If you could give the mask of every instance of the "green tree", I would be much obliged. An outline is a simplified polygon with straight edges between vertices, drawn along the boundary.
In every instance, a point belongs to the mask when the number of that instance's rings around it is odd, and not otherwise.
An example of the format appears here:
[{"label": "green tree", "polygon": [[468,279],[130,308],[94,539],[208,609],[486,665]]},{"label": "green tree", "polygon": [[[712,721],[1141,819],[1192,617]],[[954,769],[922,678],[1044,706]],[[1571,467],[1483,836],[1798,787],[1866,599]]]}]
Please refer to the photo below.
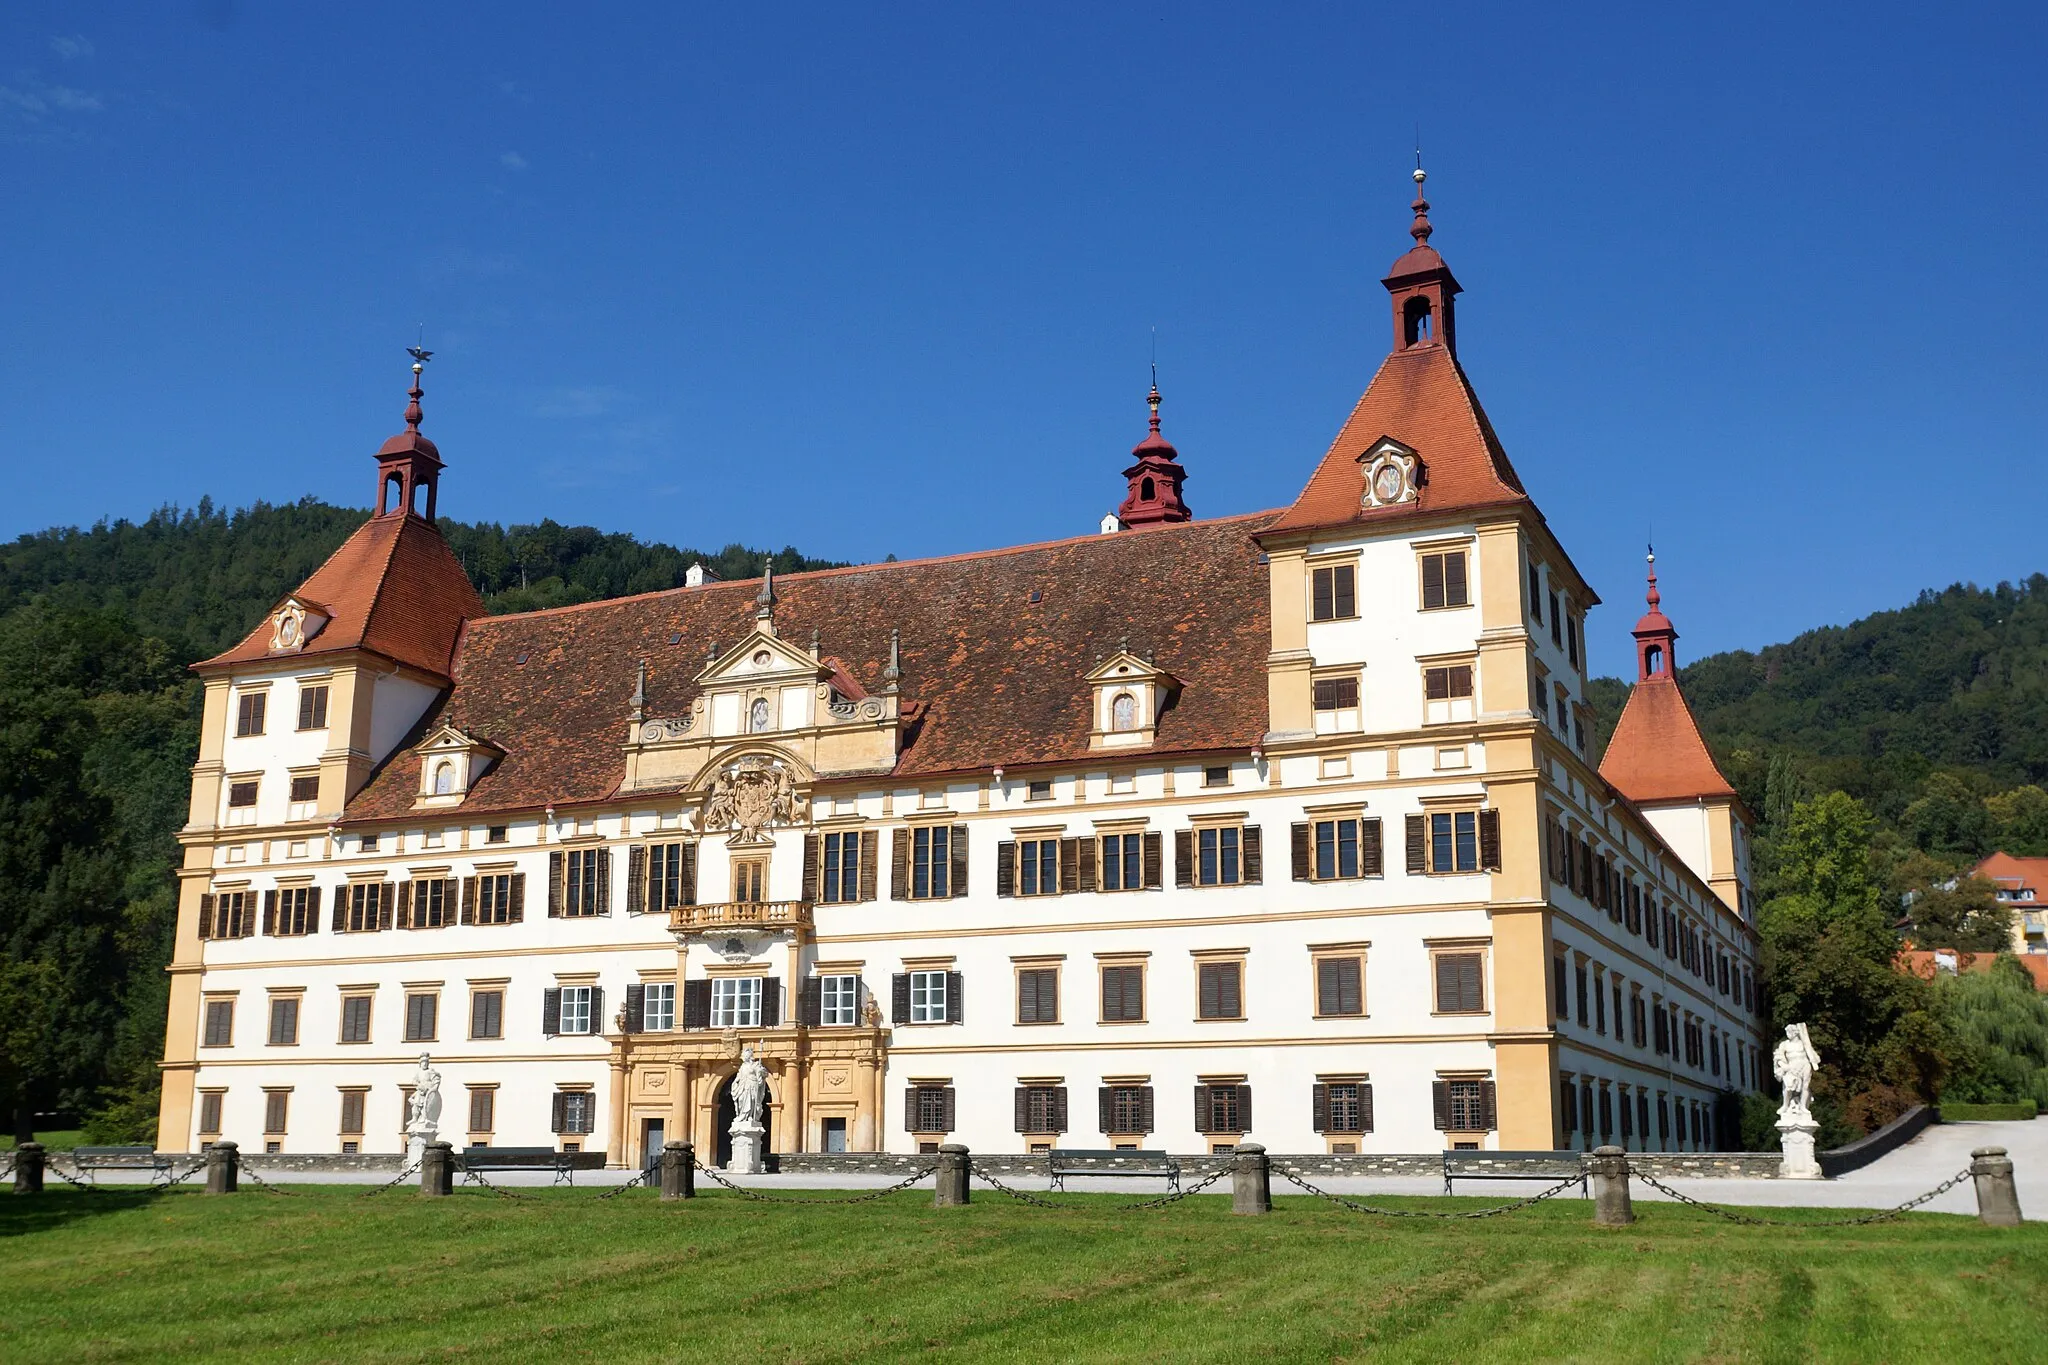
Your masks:
[{"label": "green tree", "polygon": [[1909,908],[1910,935],[1917,948],[1950,948],[1973,952],[1999,952],[2010,948],[2012,935],[2012,913],[2010,907],[1999,900],[1996,886],[1985,878],[1974,876],[1928,885],[1915,892]]},{"label": "green tree", "polygon": [[2011,954],[2001,954],[1989,971],[1942,976],[1935,988],[1958,1041],[1958,1062],[1942,1093],[1945,1099],[1976,1102],[2014,1102],[2031,1098],[2048,1109],[2048,1000],[2037,991],[2029,973]]},{"label": "green tree", "polygon": [[2018,856],[2048,856],[2048,792],[2035,785],[2025,785],[1985,798],[1984,805],[1994,825],[1994,841],[1997,849]]}]

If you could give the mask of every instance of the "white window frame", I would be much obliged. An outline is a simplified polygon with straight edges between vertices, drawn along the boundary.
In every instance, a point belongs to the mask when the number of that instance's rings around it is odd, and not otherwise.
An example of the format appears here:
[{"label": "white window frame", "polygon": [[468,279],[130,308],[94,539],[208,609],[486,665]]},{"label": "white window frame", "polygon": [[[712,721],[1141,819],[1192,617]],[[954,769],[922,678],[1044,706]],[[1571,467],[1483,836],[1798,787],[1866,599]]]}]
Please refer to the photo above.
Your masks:
[{"label": "white window frame", "polygon": [[715,1029],[757,1027],[761,1026],[762,992],[762,977],[715,977],[712,982],[711,1027]]},{"label": "white window frame", "polygon": [[854,974],[832,974],[820,976],[820,1023],[825,1026],[851,1026],[859,1023],[859,976]]},{"label": "white window frame", "polygon": [[676,986],[673,982],[646,983],[643,996],[643,1030],[652,1032],[672,1031],[675,1026]]},{"label": "white window frame", "polygon": [[910,1022],[914,1024],[943,1024],[948,1022],[947,971],[942,969],[910,971]]},{"label": "white window frame", "polygon": [[592,1031],[592,1003],[593,987],[589,985],[574,985],[561,987],[559,1029],[561,1035],[589,1035]]}]

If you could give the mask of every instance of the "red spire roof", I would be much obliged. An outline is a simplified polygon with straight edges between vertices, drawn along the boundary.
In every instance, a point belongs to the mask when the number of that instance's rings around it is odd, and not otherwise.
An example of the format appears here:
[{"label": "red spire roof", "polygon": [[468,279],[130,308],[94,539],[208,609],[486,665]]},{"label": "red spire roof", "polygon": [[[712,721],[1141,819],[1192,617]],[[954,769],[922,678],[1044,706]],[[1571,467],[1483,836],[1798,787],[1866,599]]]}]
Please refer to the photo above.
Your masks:
[{"label": "red spire roof", "polygon": [[1736,793],[1710,754],[1676,679],[1674,646],[1678,632],[1661,608],[1652,552],[1646,594],[1648,609],[1634,629],[1639,661],[1639,676],[1613,732],[1600,768],[1601,776],[1634,802],[1648,804],[1705,797],[1733,797]]},{"label": "red spire roof", "polygon": [[1190,521],[1193,515],[1180,494],[1187,474],[1177,462],[1177,449],[1162,437],[1159,411],[1161,398],[1155,382],[1147,398],[1150,409],[1149,434],[1132,451],[1136,462],[1124,471],[1130,488],[1116,514],[1126,526]]}]

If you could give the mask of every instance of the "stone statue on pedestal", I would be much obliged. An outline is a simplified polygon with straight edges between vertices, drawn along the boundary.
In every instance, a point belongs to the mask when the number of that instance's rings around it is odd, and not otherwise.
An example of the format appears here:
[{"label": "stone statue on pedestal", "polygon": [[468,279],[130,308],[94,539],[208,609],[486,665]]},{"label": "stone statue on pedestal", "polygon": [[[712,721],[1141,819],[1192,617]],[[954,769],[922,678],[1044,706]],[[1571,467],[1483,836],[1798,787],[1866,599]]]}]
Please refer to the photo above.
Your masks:
[{"label": "stone statue on pedestal", "polygon": [[1819,1059],[1804,1023],[1788,1024],[1785,1039],[1773,1050],[1772,1069],[1782,1086],[1782,1100],[1777,1124],[1784,1154],[1782,1173],[1787,1178],[1814,1179],[1822,1178],[1815,1151],[1817,1126],[1810,1113],[1812,1079],[1819,1066]]},{"label": "stone statue on pedestal", "polygon": [[425,1144],[438,1138],[438,1121],[441,1110],[441,1074],[431,1066],[430,1055],[422,1053],[420,1057],[407,1117],[408,1160],[418,1160],[423,1156]]},{"label": "stone statue on pedestal", "polygon": [[750,1046],[742,1049],[741,1061],[729,1087],[735,1116],[728,1132],[732,1140],[732,1154],[727,1169],[745,1173],[760,1173],[766,1170],[763,1148],[766,1131],[764,1120],[768,1095],[767,1070]]}]

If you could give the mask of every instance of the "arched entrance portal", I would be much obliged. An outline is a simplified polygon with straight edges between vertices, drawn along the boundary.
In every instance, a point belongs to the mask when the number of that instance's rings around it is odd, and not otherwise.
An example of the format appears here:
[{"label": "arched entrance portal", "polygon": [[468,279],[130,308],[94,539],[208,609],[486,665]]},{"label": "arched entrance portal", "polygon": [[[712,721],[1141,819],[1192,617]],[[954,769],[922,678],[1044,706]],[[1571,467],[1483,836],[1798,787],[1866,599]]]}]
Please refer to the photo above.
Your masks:
[{"label": "arched entrance portal", "polygon": [[[732,1156],[731,1127],[736,1116],[731,1094],[732,1077],[728,1076],[719,1084],[714,1109],[716,1166],[722,1169],[730,1164]],[[773,1105],[763,1105],[762,1124],[765,1131],[762,1146],[763,1152],[773,1152]]]}]

